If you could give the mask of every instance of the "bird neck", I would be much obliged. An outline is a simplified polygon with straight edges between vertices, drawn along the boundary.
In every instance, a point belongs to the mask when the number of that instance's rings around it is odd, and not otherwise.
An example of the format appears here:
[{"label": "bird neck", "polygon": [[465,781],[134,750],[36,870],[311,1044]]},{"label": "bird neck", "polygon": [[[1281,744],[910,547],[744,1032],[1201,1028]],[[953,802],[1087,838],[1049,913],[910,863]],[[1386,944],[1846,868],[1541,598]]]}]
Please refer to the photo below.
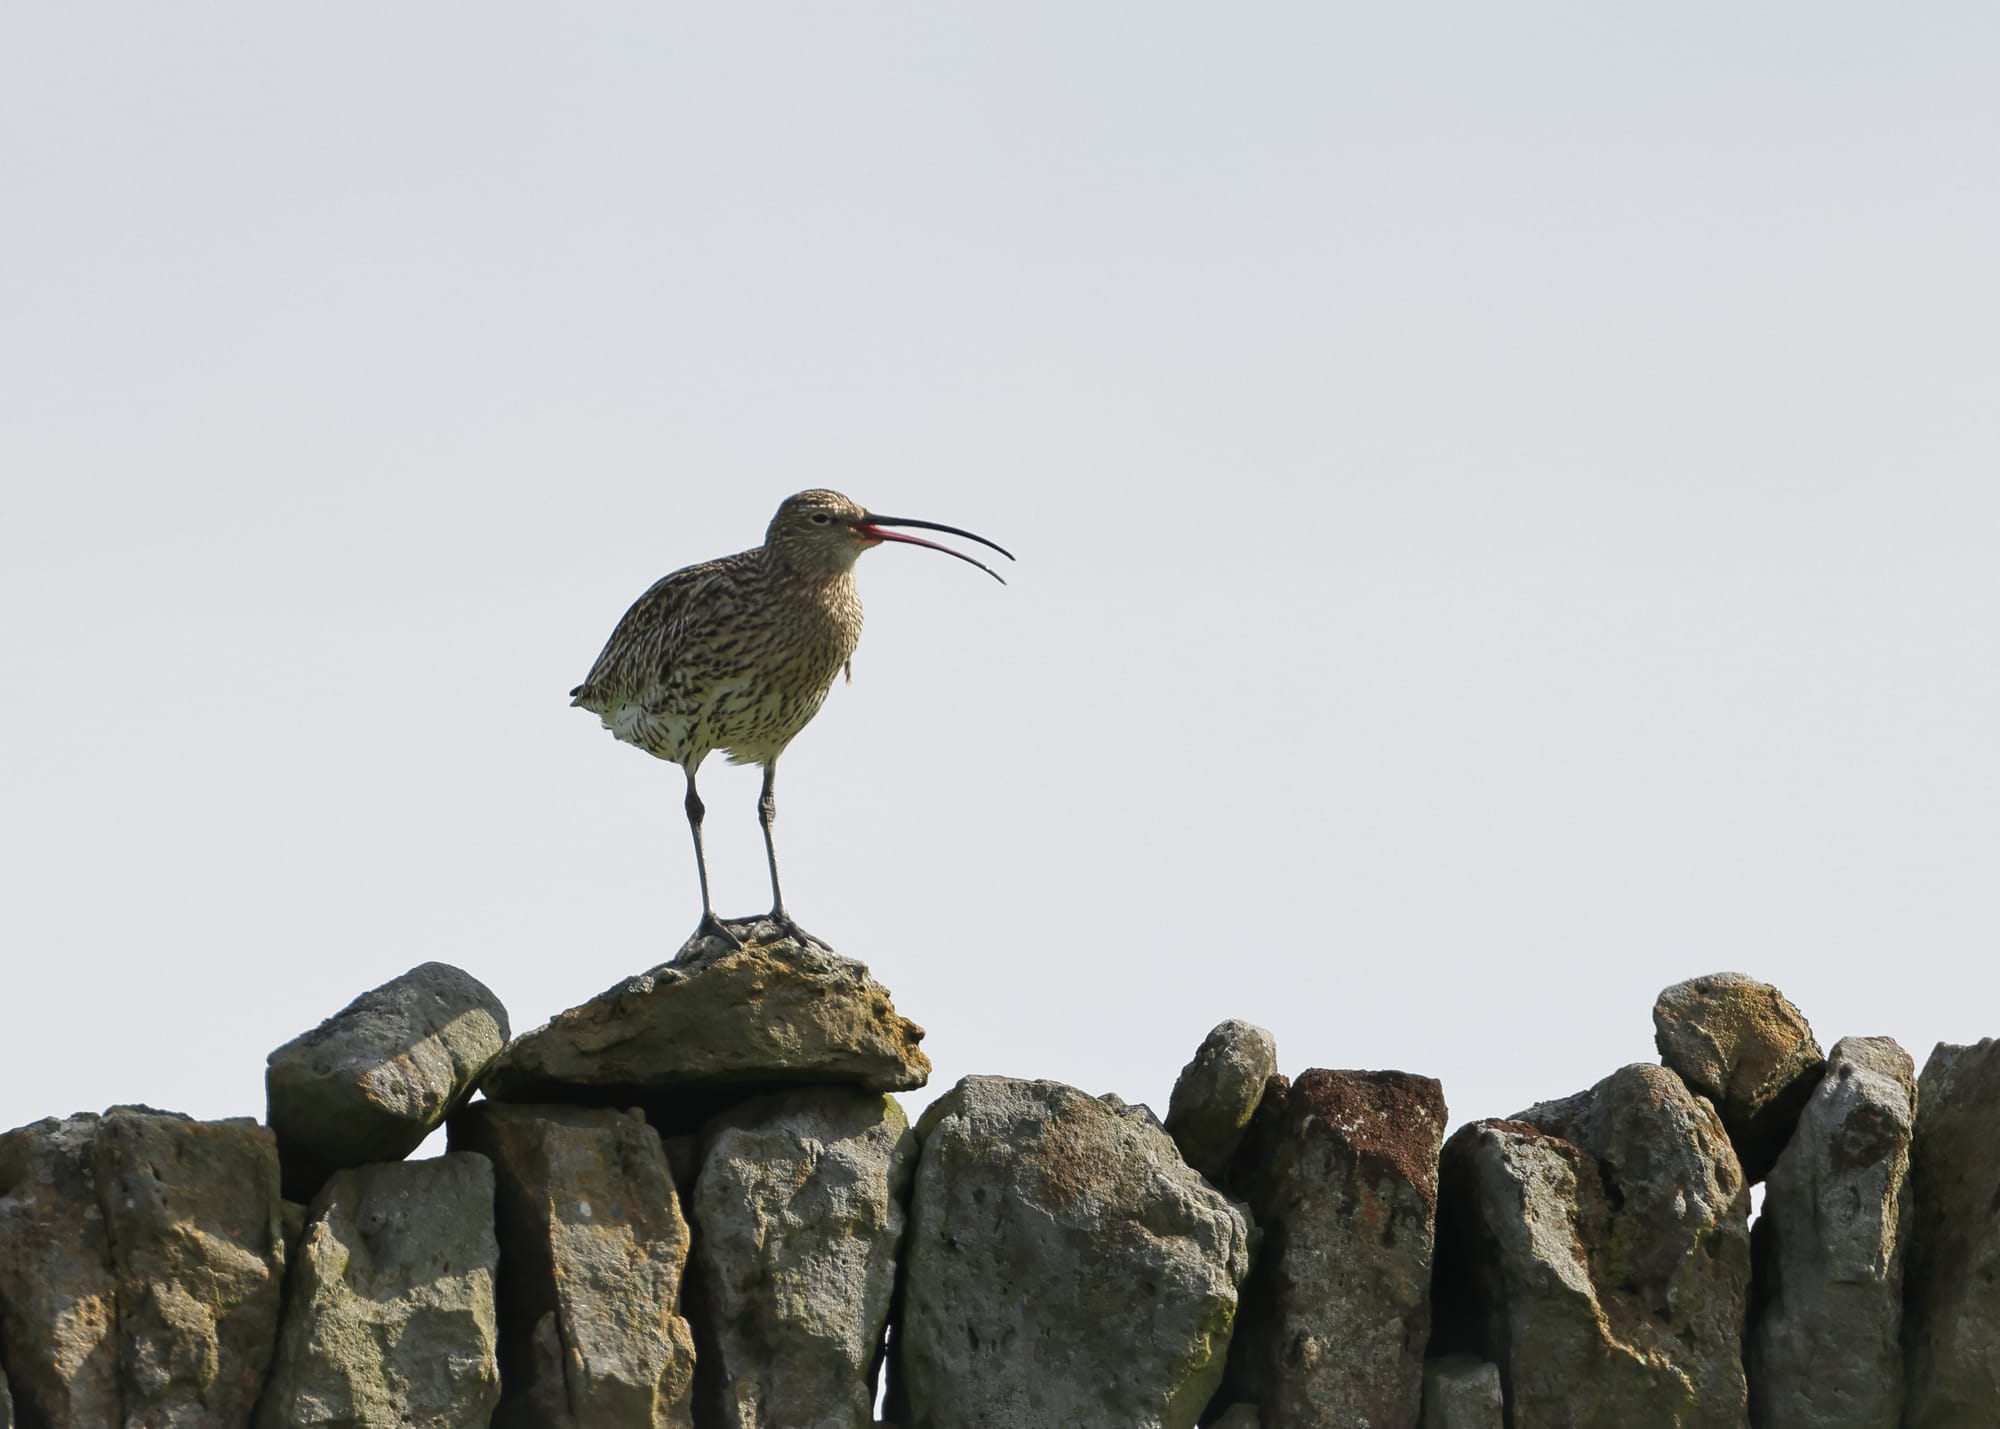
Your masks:
[{"label": "bird neck", "polygon": [[806,589],[831,592],[853,588],[853,560],[810,559],[810,555],[821,554],[793,552],[782,546],[766,546],[763,551],[764,563],[771,572],[785,582]]}]

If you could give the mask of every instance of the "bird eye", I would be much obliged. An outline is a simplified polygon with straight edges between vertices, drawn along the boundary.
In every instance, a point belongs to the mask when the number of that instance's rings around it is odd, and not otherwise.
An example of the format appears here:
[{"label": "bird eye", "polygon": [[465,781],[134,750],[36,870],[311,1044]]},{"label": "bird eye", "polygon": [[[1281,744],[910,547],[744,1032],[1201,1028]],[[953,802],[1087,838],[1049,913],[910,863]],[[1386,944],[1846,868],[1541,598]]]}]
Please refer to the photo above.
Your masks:
[{"label": "bird eye", "polygon": [[827,524],[831,518],[829,514],[823,512],[813,514],[811,518],[815,524]]}]

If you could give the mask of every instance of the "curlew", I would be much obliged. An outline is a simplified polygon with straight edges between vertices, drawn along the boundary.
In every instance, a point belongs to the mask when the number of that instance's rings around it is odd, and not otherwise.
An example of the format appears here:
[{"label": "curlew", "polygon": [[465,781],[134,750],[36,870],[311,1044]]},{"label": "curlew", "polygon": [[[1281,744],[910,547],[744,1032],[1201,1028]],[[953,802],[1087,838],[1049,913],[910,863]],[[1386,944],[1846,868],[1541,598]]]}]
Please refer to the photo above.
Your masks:
[{"label": "curlew", "polygon": [[647,590],[621,618],[583,683],[571,691],[572,703],[594,712],[617,738],[681,767],[686,779],[685,811],[694,841],[703,917],[696,937],[711,933],[730,945],[740,942],[713,913],[702,835],[705,808],[697,792],[696,771],[711,751],[723,750],[732,764],[758,764],[764,772],[759,807],[772,891],[771,919],[796,938],[808,938],[784,908],[773,841],[775,767],[779,756],[822,706],[837,673],[849,671],[863,621],[852,572],[860,553],[888,540],[945,552],[1001,579],[989,566],[947,546],[884,528],[915,527],[967,537],[1013,559],[1002,547],[971,532],[929,521],[876,515],[833,490],[809,490],[782,502],[760,547],[672,572]]}]

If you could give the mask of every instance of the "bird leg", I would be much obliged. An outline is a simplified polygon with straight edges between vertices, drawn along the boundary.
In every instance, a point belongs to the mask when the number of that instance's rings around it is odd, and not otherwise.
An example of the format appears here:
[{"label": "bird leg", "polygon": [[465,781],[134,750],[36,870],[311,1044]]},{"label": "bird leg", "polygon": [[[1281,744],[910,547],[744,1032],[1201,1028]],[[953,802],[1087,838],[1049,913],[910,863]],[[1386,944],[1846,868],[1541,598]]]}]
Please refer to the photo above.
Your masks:
[{"label": "bird leg", "polygon": [[691,767],[685,769],[686,779],[685,809],[694,843],[703,909],[702,919],[695,936],[716,936],[730,946],[741,948],[742,940],[725,927],[712,911],[702,834],[702,824],[705,814],[705,807],[697,792],[694,771]]},{"label": "bird leg", "polygon": [[774,780],[775,776],[775,758],[764,765],[764,776],[759,806],[759,816],[766,846],[773,896],[771,919],[799,942],[820,942],[797,924],[784,909],[772,833],[775,816]]}]

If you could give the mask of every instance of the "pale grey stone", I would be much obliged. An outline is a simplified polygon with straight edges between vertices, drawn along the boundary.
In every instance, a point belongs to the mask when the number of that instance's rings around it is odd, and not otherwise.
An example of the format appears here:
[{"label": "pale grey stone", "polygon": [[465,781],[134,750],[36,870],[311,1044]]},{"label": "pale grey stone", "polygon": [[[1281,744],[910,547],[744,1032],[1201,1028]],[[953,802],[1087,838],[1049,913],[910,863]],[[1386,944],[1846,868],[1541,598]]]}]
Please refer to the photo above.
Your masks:
[{"label": "pale grey stone", "polygon": [[1428,1361],[1425,1367],[1422,1429],[1504,1429],[1502,1384],[1498,1366],[1472,1355],[1455,1354]]},{"label": "pale grey stone", "polygon": [[1219,1383],[1249,1254],[1249,1225],[1242,1211],[1190,1170],[1150,1112],[1054,1083],[971,1076],[933,1104],[918,1126],[922,1144],[907,1241],[903,1308],[892,1352],[891,1417],[909,1429],[1190,1429]]},{"label": "pale grey stone", "polygon": [[808,1088],[755,1099],[712,1122],[691,1208],[701,1291],[695,1329],[702,1359],[698,1381],[709,1390],[709,1417],[724,1429],[866,1429],[873,1421],[875,1381],[895,1284],[896,1256],[905,1225],[904,1203],[917,1155],[917,1141],[894,1099],[849,1088]]},{"label": "pale grey stone", "polygon": [[1583,1095],[1540,1105],[1516,1119],[1470,1123],[1450,1139],[1442,1157],[1438,1296],[1468,1313],[1470,1323],[1451,1326],[1450,1340],[1500,1364],[1516,1429],[1744,1429],[1748,1398],[1740,1359],[1749,1283],[1748,1192],[1723,1127],[1711,1106],[1666,1068],[1642,1063],[1622,1069]]},{"label": "pale grey stone", "polygon": [[686,1429],[696,1353],[680,1300],[690,1241],[658,1135],[634,1114],[607,1109],[512,1105],[481,1101],[464,1108],[451,1122],[452,1149],[478,1151],[493,1162],[502,1271],[499,1287],[503,1353],[510,1376],[499,1423],[544,1429]]},{"label": "pale grey stone", "polygon": [[1216,1184],[1249,1127],[1268,1080],[1277,1072],[1277,1046],[1271,1032],[1244,1021],[1230,1019],[1212,1029],[1174,1084],[1165,1125],[1189,1165]]},{"label": "pale grey stone", "polygon": [[1906,1284],[1907,1397],[1905,1429],[1960,1429],[1991,1423],[2000,1399],[2000,1216],[2000,1134],[2000,1043],[1988,1038],[1970,1046],[1939,1043],[1922,1071],[1911,1157],[1914,1208]]},{"label": "pale grey stone", "polygon": [[289,1281],[275,1365],[256,1420],[260,1429],[486,1429],[500,1394],[494,1290],[498,1253],[493,1227],[493,1171],[484,1157],[454,1152],[435,1159],[347,1168],[329,1178],[310,1208],[298,1262]]},{"label": "pale grey stone", "polygon": [[470,1093],[480,1075],[508,1041],[508,1014],[493,993],[470,974],[444,963],[430,961],[366,993],[317,1027],[273,1051],[266,1062],[267,1118],[278,1138],[288,1198],[307,1201],[333,1169],[402,1158],[418,1147]]},{"label": "pale grey stone", "polygon": [[1259,1406],[1266,1421],[1291,1429],[1336,1429],[1355,1424],[1415,1426],[1422,1409],[1424,1355],[1429,1336],[1438,1157],[1447,1117],[1441,1087],[1434,1079],[1400,1073],[1313,1070],[1288,1086],[1275,1078],[1233,1168],[1230,1189],[1244,1196],[1264,1239],[1245,1287],[1230,1356],[1229,1393]]},{"label": "pale grey stone", "polygon": [[1727,1129],[1747,1181],[1754,1184],[1765,1177],[1787,1139],[1824,1066],[1821,1051],[1803,1014],[1775,987],[1739,973],[1722,972],[1674,984],[1660,994],[1653,1011],[1657,1046],[1664,1064],[1679,1074],[1694,1092],[1709,1099]]},{"label": "pale grey stone", "polygon": [[23,1424],[51,1429],[240,1429],[248,1424],[267,1365],[278,1316],[283,1268],[276,1147],[268,1130],[247,1119],[205,1122],[141,1107],[119,1107],[107,1113],[40,1122],[0,1136],[0,1329]]},{"label": "pale grey stone", "polygon": [[1903,1408],[1902,1298],[1911,1195],[1908,1173],[1917,1094],[1915,1070],[1909,1055],[1889,1038],[1848,1038],[1834,1045],[1823,1077],[1769,1178],[1754,1238],[1756,1299],[1747,1356],[1752,1412],[1761,1429],[1899,1429]]}]

